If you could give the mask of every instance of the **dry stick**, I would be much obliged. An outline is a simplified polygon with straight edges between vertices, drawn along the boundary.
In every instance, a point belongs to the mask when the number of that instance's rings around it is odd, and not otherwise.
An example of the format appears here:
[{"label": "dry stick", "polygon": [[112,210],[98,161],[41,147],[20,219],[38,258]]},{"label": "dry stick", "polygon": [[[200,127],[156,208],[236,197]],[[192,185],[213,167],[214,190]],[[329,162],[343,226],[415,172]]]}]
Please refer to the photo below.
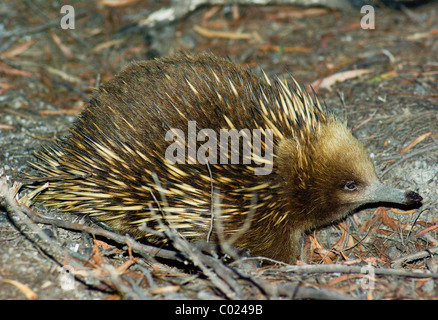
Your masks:
[{"label": "dry stick", "polygon": [[403,264],[411,261],[425,258],[434,256],[432,255],[434,254],[438,254],[438,247],[433,247],[426,250],[414,253],[395,260],[391,264],[393,268],[401,268]]},{"label": "dry stick", "polygon": [[[284,272],[303,273],[356,273],[363,274],[367,272],[362,267],[332,264],[330,265],[290,265],[290,266],[273,269],[276,272],[280,271]],[[424,272],[420,273],[407,271],[398,269],[393,269],[373,268],[373,272],[377,275],[381,275],[398,276],[416,278],[438,278],[438,273],[428,273]],[[271,269],[267,269],[262,273],[265,273]]]},{"label": "dry stick", "polygon": [[[290,282],[272,283],[265,282],[251,276],[249,280],[250,280],[263,291],[264,291],[268,298],[278,299],[279,296],[284,296],[291,299],[298,299],[339,300],[354,300],[355,298],[349,295],[343,294],[331,289],[304,287]],[[291,266],[283,262],[264,257],[248,257],[246,258],[242,258],[241,261],[254,259],[259,260],[266,260],[275,263]],[[277,268],[273,269],[266,269],[266,271],[273,270],[274,274],[279,274],[282,270],[282,268]]]},{"label": "dry stick", "polygon": [[427,151],[428,152],[433,151],[438,149],[438,145],[430,145],[428,146],[415,151],[411,152],[400,157],[400,159],[399,159],[393,163],[388,167],[380,174],[380,178],[381,178],[388,173],[388,172],[401,163],[402,163],[408,159],[419,154],[423,153]]},{"label": "dry stick", "polygon": [[[19,37],[24,35],[28,35],[41,32],[56,26],[60,26],[61,21],[63,18],[62,16],[61,18],[55,19],[48,22],[44,24],[26,28],[19,28],[12,30],[5,30],[0,32],[0,39],[12,37]],[[85,12],[75,13],[75,19],[79,19],[85,17],[86,13]]]},{"label": "dry stick", "polygon": [[350,295],[343,294],[333,290],[321,288],[305,287],[297,285],[293,283],[288,282],[278,283],[277,287],[278,293],[291,299],[304,299],[327,300],[358,300]]},{"label": "dry stick", "polygon": [[334,9],[343,9],[352,8],[349,1],[343,0],[256,0],[180,0],[178,1],[174,1],[172,5],[151,13],[147,18],[138,22],[139,27],[153,28],[159,26],[166,25],[184,18],[187,15],[202,6],[207,5],[258,5],[256,6],[265,5],[313,5],[311,6],[319,5]]},{"label": "dry stick", "polygon": [[355,127],[351,129],[351,132],[353,132],[357,130],[361,127],[365,125],[372,120],[376,113],[377,113],[378,109],[376,109],[367,119],[363,121],[359,124],[355,126]]},{"label": "dry stick", "polygon": [[[0,198],[3,198],[7,211],[11,220],[18,229],[22,232],[37,246],[46,254],[54,259],[58,264],[62,265],[61,261],[62,261],[64,254],[64,249],[55,241],[46,234],[33,222],[27,214],[23,213],[22,206],[20,206],[14,198],[14,196],[9,186],[9,177],[3,175],[3,170],[0,170]],[[31,231],[31,233],[23,231],[27,226]],[[38,241],[32,233],[37,235],[42,241]]]},{"label": "dry stick", "polygon": [[[41,251],[58,265],[63,266],[65,260],[69,255],[66,249],[62,248],[59,243],[52,239],[44,233],[42,229],[37,226],[31,217],[34,217],[34,213],[28,208],[17,203],[15,199],[15,193],[13,193],[9,186],[10,177],[3,176],[3,170],[0,170],[0,199],[3,198],[9,217],[13,224],[37,249]],[[75,278],[83,283],[88,284],[95,288],[107,288],[106,283],[91,273],[86,276],[75,276]],[[69,262],[72,266],[77,266],[77,262],[74,259]],[[25,230],[27,226],[32,231],[30,232]],[[96,284],[96,279],[99,282]]]},{"label": "dry stick", "polygon": [[93,235],[97,235],[113,240],[118,243],[123,244],[127,244],[136,252],[147,258],[156,257],[173,260],[183,261],[183,257],[177,252],[143,244],[135,240],[129,236],[122,235],[100,228],[96,228],[80,224],[74,223],[64,220],[41,217],[36,216],[32,219],[37,223],[48,224],[67,229],[77,231],[83,231]]}]

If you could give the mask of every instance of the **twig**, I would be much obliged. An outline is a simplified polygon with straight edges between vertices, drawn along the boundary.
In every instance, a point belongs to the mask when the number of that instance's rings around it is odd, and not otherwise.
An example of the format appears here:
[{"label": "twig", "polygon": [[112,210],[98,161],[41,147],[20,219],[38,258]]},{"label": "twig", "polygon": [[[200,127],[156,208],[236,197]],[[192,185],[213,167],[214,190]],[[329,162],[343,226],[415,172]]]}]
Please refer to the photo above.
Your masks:
[{"label": "twig", "polygon": [[138,22],[137,26],[140,28],[154,28],[169,24],[182,19],[190,13],[202,6],[208,5],[212,6],[219,5],[290,5],[315,6],[317,5],[335,9],[345,10],[352,7],[349,1],[341,0],[256,0],[258,1],[250,0],[176,0],[178,1],[173,1],[171,6],[159,10],[151,13],[147,18]]},{"label": "twig", "polygon": [[[365,272],[362,267],[358,266],[353,266],[334,264],[328,265],[291,265],[286,267],[276,268],[274,272],[282,272],[305,273],[353,273],[364,274]],[[403,270],[395,269],[373,268],[374,273],[377,275],[382,275],[397,276],[415,278],[438,278],[438,273],[416,272],[411,272]],[[265,269],[262,273],[267,273],[270,269]]]},{"label": "twig", "polygon": [[196,24],[193,28],[196,32],[203,36],[207,38],[219,38],[239,40],[249,40],[254,38],[254,35],[250,33],[237,33],[233,32],[215,31],[210,30],[206,28],[204,28]]},{"label": "twig", "polygon": [[364,125],[365,125],[372,120],[376,113],[377,113],[378,109],[376,109],[367,119],[363,121],[359,124],[357,125],[353,128],[350,130],[353,132],[357,130]]},{"label": "twig", "polygon": [[289,282],[284,283],[279,283],[277,286],[279,294],[287,297],[291,299],[303,299],[326,300],[356,300],[352,296],[346,295],[333,290],[317,288],[307,287],[300,286]]},{"label": "twig", "polygon": [[401,163],[402,163],[408,159],[418,155],[427,151],[428,152],[436,150],[438,150],[438,145],[429,145],[426,147],[424,147],[418,150],[402,155],[398,160],[393,163],[388,167],[380,174],[380,178],[381,178],[388,173],[388,172]]},{"label": "twig", "polygon": [[432,254],[438,254],[438,247],[433,247],[426,250],[407,255],[401,258],[394,260],[391,265],[394,268],[401,268],[404,264],[408,262],[425,258],[432,256],[434,255]]},{"label": "twig", "polygon": [[74,223],[64,220],[47,218],[45,217],[39,217],[35,216],[33,219],[36,223],[48,224],[52,225],[66,229],[77,231],[83,231],[93,235],[101,236],[115,241],[121,244],[126,244],[130,246],[132,250],[138,253],[147,258],[153,257],[157,257],[172,260],[183,261],[183,257],[177,252],[169,250],[143,244],[135,240],[129,236],[122,235],[100,228],[96,228],[80,224]]},{"label": "twig", "polygon": [[[58,25],[59,26],[61,21],[63,17],[56,19],[46,22],[48,23],[27,28],[19,28],[9,31],[1,31],[0,34],[0,39],[2,39],[12,37],[19,37],[24,35],[28,35],[41,32],[56,26]],[[75,19],[79,19],[86,16],[86,12],[82,12],[80,13],[76,13],[75,15]]]},{"label": "twig", "polygon": [[[23,208],[29,210],[28,208],[19,205],[15,199],[15,195],[11,190],[9,177],[3,175],[3,170],[0,170],[0,198],[3,198],[7,211],[11,220],[14,224],[21,232],[25,233],[30,240],[41,249],[42,249],[44,253],[53,258],[58,264],[62,265],[61,261],[64,255],[64,250],[57,242],[52,239],[30,219],[29,215],[24,213]],[[31,233],[23,231],[26,227],[30,229]],[[38,237],[43,241],[38,241]]]}]

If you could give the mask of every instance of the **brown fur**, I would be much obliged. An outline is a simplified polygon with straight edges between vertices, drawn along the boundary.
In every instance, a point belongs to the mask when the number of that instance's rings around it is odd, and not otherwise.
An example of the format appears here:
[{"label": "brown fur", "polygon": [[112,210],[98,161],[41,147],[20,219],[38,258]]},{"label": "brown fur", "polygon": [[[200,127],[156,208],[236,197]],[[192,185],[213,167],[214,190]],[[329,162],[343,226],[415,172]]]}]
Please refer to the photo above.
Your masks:
[{"label": "brown fur", "polygon": [[[41,162],[35,165],[45,176],[87,174],[87,177],[51,183],[49,190],[40,195],[39,199],[62,210],[93,215],[115,230],[152,241],[157,239],[140,227],[144,222],[148,227],[160,229],[155,220],[159,216],[190,240],[206,240],[211,223],[211,181],[216,193],[220,195],[220,209],[226,239],[239,231],[249,213],[254,212],[249,230],[243,232],[234,245],[251,250],[251,254],[264,256],[292,263],[298,258],[303,234],[311,229],[329,224],[344,217],[353,209],[367,201],[365,195],[368,186],[378,181],[372,164],[362,145],[355,139],[341,122],[323,113],[317,101],[295,84],[287,85],[276,80],[266,80],[226,60],[207,54],[192,56],[180,54],[169,58],[132,63],[113,79],[101,86],[73,126],[68,136],[38,153]],[[171,128],[180,128],[187,136],[187,122],[196,120],[198,133],[202,128],[220,129],[233,127],[237,129],[269,128],[274,130],[275,153],[273,173],[259,177],[253,174],[254,165],[233,165],[169,164],[162,158],[170,143],[164,140],[165,133]],[[214,219],[212,241],[218,241],[218,219]],[[354,192],[344,189],[348,181],[354,181],[358,187]],[[154,172],[159,180],[157,185]]]}]

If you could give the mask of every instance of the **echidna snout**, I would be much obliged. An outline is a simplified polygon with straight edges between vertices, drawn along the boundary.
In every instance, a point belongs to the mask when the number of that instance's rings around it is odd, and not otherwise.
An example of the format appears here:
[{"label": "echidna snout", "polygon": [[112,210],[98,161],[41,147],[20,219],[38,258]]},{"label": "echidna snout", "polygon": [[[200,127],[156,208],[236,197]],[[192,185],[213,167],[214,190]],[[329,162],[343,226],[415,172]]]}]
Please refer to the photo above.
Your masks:
[{"label": "echidna snout", "polygon": [[[408,203],[421,201],[421,196],[412,192],[404,193],[379,184],[373,165],[362,145],[354,138],[344,124],[324,111],[316,98],[308,93],[292,78],[284,80],[261,77],[246,69],[211,54],[203,54],[191,56],[180,53],[168,58],[131,63],[113,79],[105,83],[94,93],[90,102],[75,122],[67,136],[38,152],[39,162],[32,165],[45,177],[57,177],[37,199],[65,211],[93,216],[118,232],[151,241],[162,241],[146,231],[151,228],[162,231],[156,219],[158,215],[190,241],[202,240],[219,241],[219,230],[227,240],[233,235],[240,234],[234,245],[250,250],[251,254],[293,263],[299,255],[301,241],[305,232],[342,218],[362,204],[377,201]],[[171,128],[187,136],[187,126],[190,121],[196,122],[196,130],[209,129],[218,134],[221,129],[269,129],[273,131],[274,156],[272,172],[266,175],[254,175],[257,164],[253,162],[233,164],[169,163],[164,157],[170,142],[164,138]],[[212,218],[212,189],[219,195],[222,228],[218,228],[216,219]],[[238,234],[250,213],[251,217],[249,229]],[[65,180],[61,178],[74,175],[78,178]],[[198,148],[204,141],[196,141]]]}]

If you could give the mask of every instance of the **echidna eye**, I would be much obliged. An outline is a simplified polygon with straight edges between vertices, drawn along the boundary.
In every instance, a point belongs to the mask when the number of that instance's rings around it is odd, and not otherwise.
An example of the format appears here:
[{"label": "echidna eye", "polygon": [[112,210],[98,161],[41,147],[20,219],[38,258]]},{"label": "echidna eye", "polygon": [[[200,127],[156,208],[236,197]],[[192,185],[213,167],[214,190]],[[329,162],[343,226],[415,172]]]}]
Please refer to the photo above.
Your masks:
[{"label": "echidna eye", "polygon": [[344,186],[344,189],[348,191],[353,191],[357,189],[357,183],[354,181],[347,181]]}]

